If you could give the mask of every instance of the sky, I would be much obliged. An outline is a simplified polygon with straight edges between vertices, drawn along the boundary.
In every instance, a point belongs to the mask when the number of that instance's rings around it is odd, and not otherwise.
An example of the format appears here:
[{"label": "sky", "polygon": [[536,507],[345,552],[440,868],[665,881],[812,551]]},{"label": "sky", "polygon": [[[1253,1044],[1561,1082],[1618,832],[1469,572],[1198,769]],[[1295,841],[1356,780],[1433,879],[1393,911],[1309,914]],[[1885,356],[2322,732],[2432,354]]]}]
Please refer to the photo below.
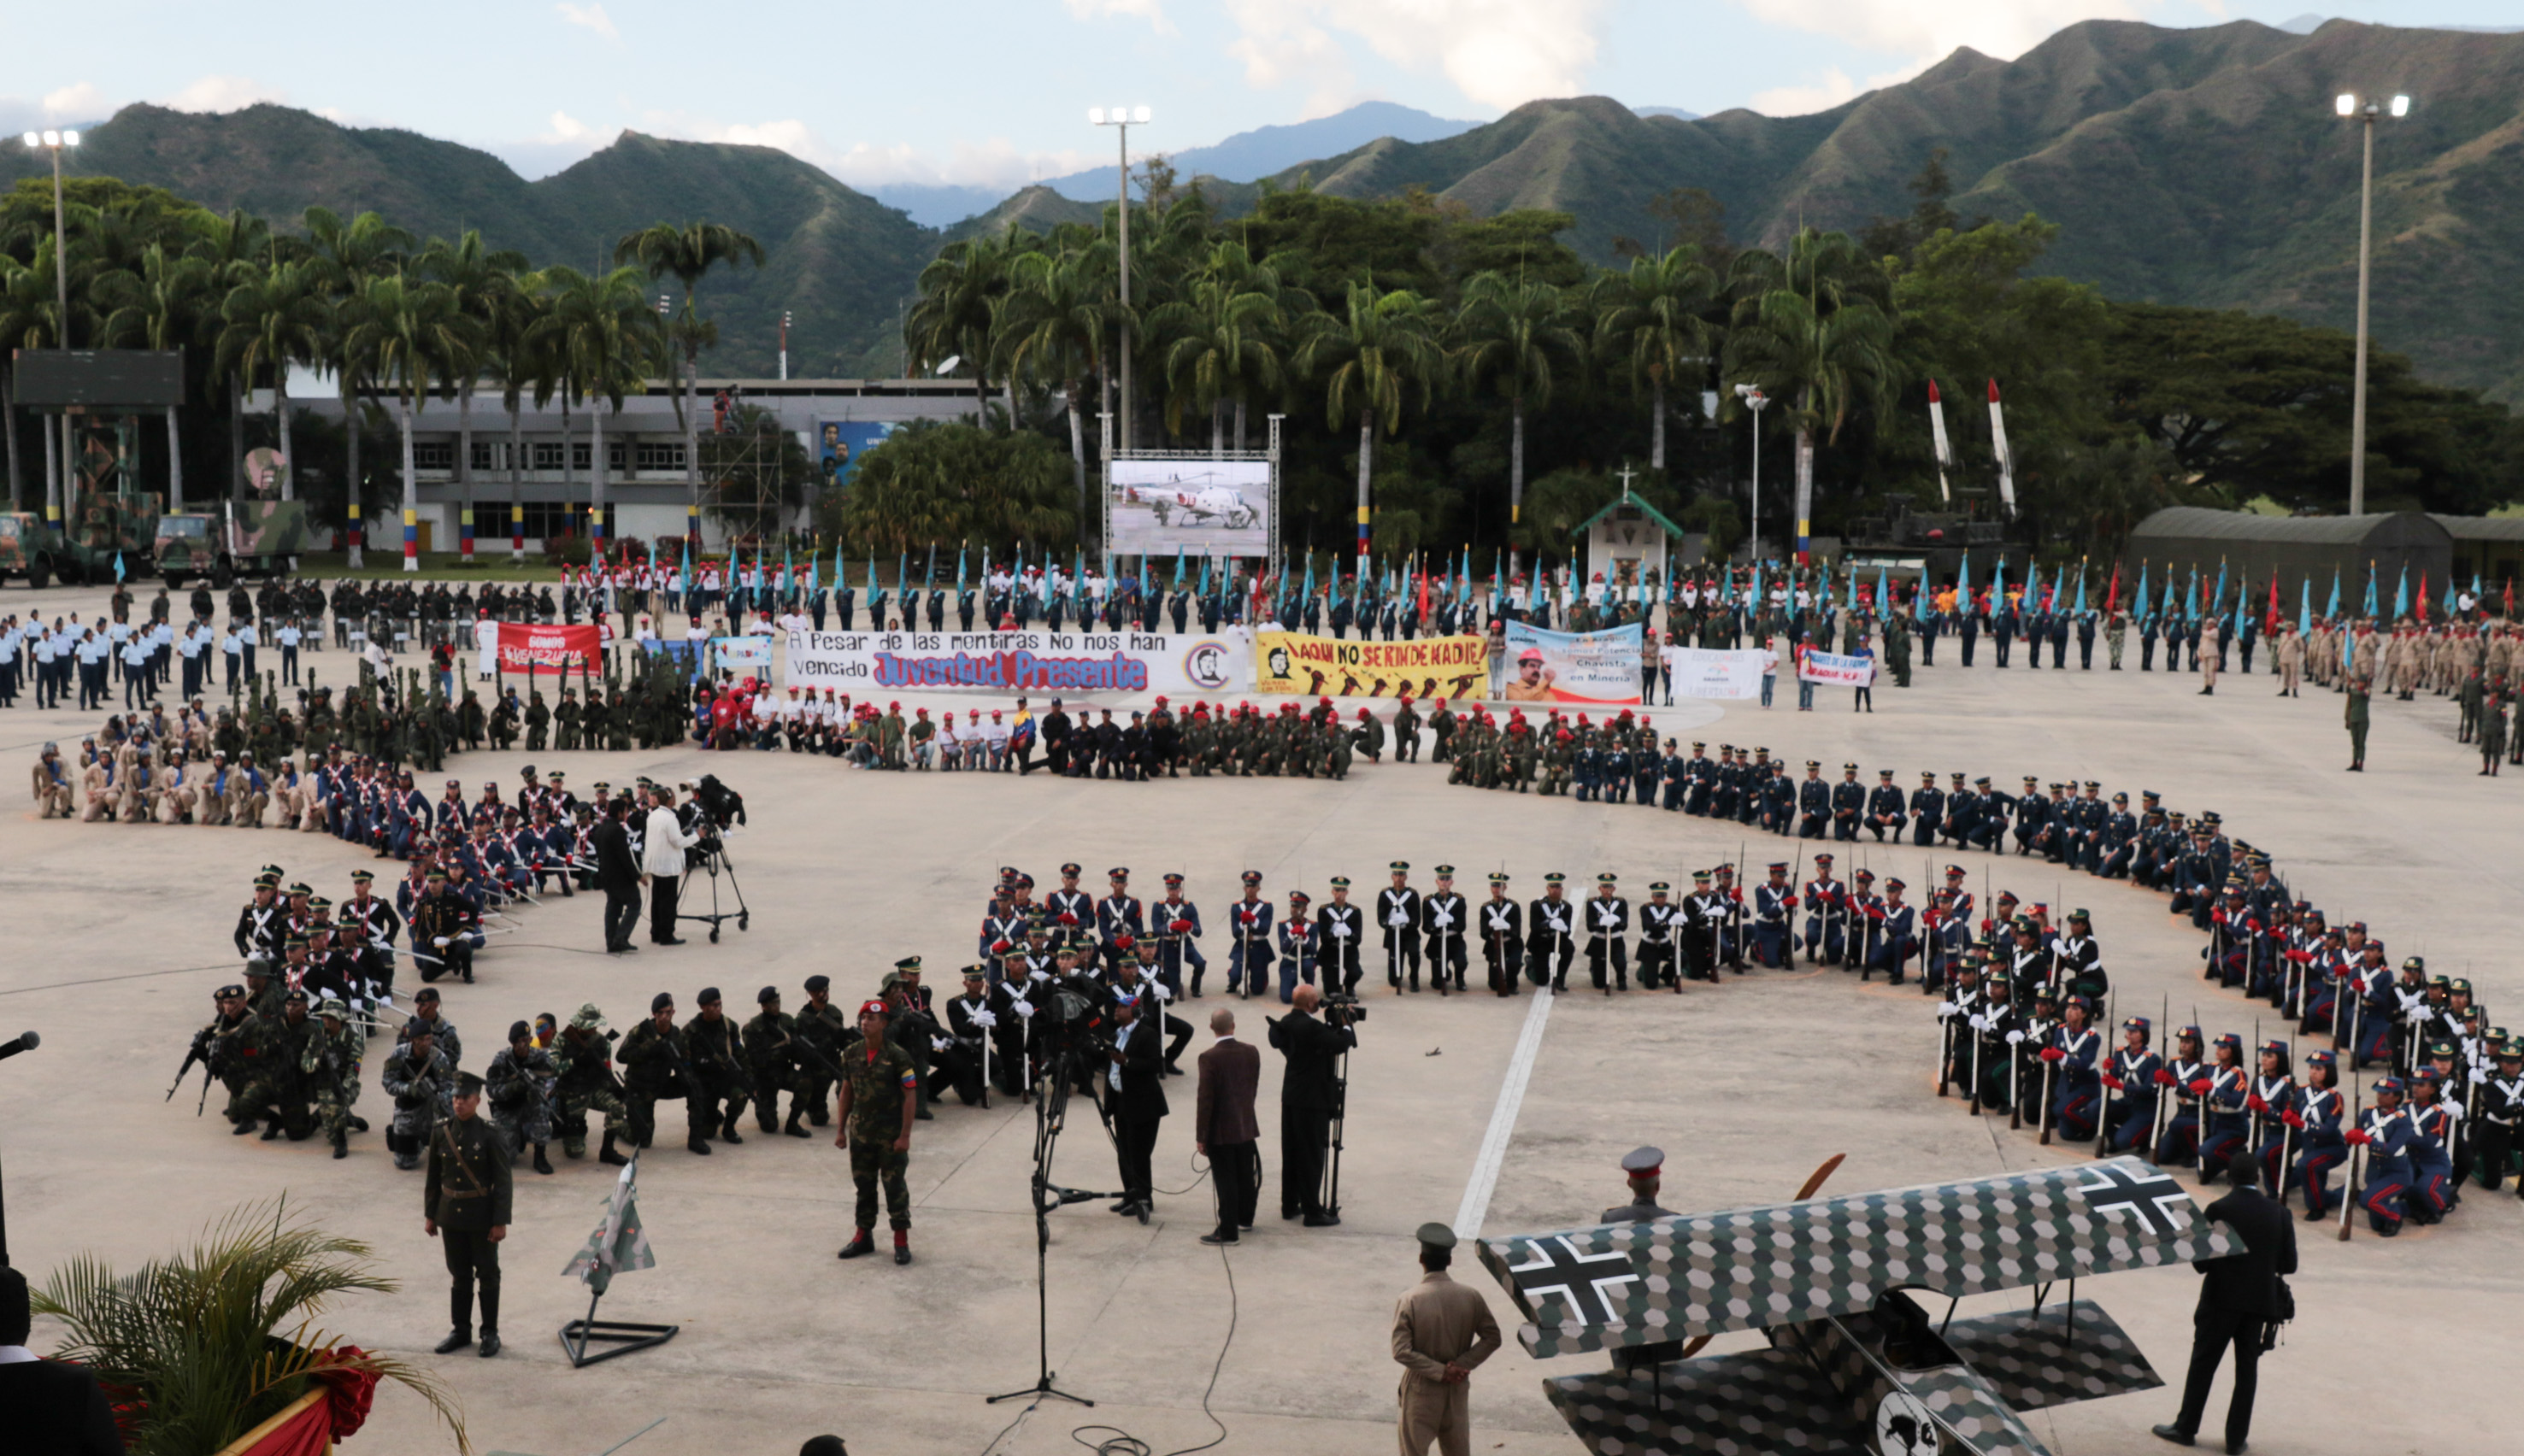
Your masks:
[{"label": "sky", "polygon": [[1254,126],[1309,120],[1372,98],[1481,121],[1532,99],[1589,94],[1708,114],[1741,106],[1774,116],[1813,112],[1914,75],[1963,45],[2009,60],[2072,22],[2109,17],[2189,27],[2249,19],[2279,25],[2309,13],[2369,22],[2511,27],[2524,20],[2510,0],[1983,0],[1949,6],[1911,0],[973,0],[937,7],[860,0],[767,0],[731,10],[641,0],[438,0],[424,8],[263,0],[242,10],[186,0],[119,0],[110,33],[82,6],[14,6],[0,62],[0,133],[102,120],[132,101],[218,112],[267,100],[305,108],[346,124],[397,126],[484,148],[533,178],[561,169],[631,129],[669,137],[777,145],[858,186],[912,183],[1008,186],[1108,161],[1116,142],[1087,119],[1090,106],[1149,106],[1153,123],[1133,129],[1133,154],[1206,145]]}]

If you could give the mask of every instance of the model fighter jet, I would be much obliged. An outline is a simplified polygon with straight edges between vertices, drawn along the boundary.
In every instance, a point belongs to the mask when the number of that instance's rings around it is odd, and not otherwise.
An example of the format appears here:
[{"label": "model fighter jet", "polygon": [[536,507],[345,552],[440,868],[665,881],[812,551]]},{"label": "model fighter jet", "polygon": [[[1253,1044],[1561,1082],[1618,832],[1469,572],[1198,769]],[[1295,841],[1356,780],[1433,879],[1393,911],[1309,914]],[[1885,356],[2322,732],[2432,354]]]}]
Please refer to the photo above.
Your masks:
[{"label": "model fighter jet", "polygon": [[[1876,1453],[1889,1456],[2049,1456],[2020,1414],[2052,1405],[2156,1387],[2163,1383],[2129,1337],[2094,1304],[2074,1297],[2081,1276],[2217,1257],[2236,1250],[2172,1178],[2134,1156],[1916,1188],[1479,1240],[1478,1255],[1527,1319],[1518,1335],[1537,1358],[1603,1348],[1614,1352],[1615,1371],[1545,1381],[1545,1394],[1595,1456],[1724,1456],[1748,1452]],[[2027,1286],[2036,1290],[2033,1309],[1956,1320],[1953,1303],[1965,1295]],[[1765,1351],[1693,1357],[1712,1335],[1759,1328],[1769,1336]],[[1951,1301],[1935,1316],[1915,1295]],[[2063,1282],[2066,1301],[2046,1302],[2049,1289]]]}]

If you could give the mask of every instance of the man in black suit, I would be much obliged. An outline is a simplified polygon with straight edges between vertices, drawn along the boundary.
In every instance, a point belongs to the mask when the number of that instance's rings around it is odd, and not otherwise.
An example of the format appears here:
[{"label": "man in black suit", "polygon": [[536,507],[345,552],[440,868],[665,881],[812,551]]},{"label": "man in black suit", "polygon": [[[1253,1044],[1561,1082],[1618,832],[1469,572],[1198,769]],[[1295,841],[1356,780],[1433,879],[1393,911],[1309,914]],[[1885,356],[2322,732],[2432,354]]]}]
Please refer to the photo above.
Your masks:
[{"label": "man in black suit", "polygon": [[604,820],[588,836],[596,855],[595,885],[606,895],[605,927],[606,947],[609,954],[637,950],[631,939],[640,916],[641,866],[631,850],[624,819],[626,801],[613,799],[606,804]]},{"label": "man in black suit", "polygon": [[1259,1180],[1258,1128],[1255,1105],[1260,1066],[1258,1050],[1237,1039],[1235,1011],[1219,1007],[1209,1019],[1216,1043],[1198,1057],[1195,1128],[1196,1152],[1208,1159],[1219,1209],[1219,1223],[1212,1233],[1200,1237],[1204,1243],[1235,1244],[1240,1228],[1251,1226],[1257,1208]]},{"label": "man in black suit", "polygon": [[38,1359],[25,1348],[31,1325],[29,1286],[23,1272],[0,1265],[0,1412],[7,1412],[6,1450],[25,1456],[121,1456],[124,1449],[107,1400],[92,1375],[79,1367]]},{"label": "man in black suit", "polygon": [[2263,1193],[2257,1182],[2247,1182],[2207,1208],[2206,1216],[2211,1223],[2224,1223],[2243,1247],[2239,1253],[2198,1262],[2204,1283],[2194,1318],[2195,1340],[2180,1412],[2174,1423],[2154,1427],[2154,1433],[2168,1442],[2191,1447],[2203,1421],[2212,1378],[2229,1343],[2235,1351],[2234,1386],[2225,1427],[2225,1451],[2240,1454],[2246,1447],[2257,1383],[2257,1367],[2268,1323],[2279,1314],[2278,1280],[2298,1270],[2295,1230],[2284,1208]]},{"label": "man in black suit", "polygon": [[1112,1212],[1134,1215],[1146,1225],[1152,1208],[1152,1156],[1161,1124],[1169,1109],[1162,1083],[1164,1075],[1163,1037],[1151,998],[1118,998],[1114,1010],[1114,1050],[1105,1077],[1104,1100],[1112,1121],[1123,1191]]},{"label": "man in black suit", "polygon": [[1292,1014],[1276,1020],[1266,1019],[1271,1043],[1286,1059],[1282,1096],[1283,1165],[1282,1218],[1302,1218],[1305,1228],[1338,1225],[1337,1211],[1325,1208],[1322,1199],[1322,1175],[1331,1123],[1343,1095],[1336,1069],[1341,1051],[1356,1044],[1355,1034],[1345,1015],[1336,1014],[1338,1025],[1329,1025],[1312,1015],[1322,995],[1314,985],[1300,985],[1292,995]]}]

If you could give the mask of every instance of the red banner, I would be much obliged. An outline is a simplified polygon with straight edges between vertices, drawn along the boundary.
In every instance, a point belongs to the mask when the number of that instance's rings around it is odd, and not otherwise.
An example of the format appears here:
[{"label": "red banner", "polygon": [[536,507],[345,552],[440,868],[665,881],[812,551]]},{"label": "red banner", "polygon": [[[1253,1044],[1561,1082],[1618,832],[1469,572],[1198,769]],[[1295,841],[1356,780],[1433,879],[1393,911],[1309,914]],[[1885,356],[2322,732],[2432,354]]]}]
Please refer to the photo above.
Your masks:
[{"label": "red banner", "polygon": [[593,675],[602,667],[599,629],[596,625],[541,626],[503,623],[496,626],[496,655],[499,672],[523,674]]}]

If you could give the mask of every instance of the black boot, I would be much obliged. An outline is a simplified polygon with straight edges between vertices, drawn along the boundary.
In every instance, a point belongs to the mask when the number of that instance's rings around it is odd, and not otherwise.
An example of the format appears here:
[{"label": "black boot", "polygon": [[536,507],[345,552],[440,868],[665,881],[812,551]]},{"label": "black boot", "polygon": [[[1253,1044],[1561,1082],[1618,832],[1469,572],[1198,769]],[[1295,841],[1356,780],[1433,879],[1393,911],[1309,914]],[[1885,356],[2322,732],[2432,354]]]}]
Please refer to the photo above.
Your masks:
[{"label": "black boot", "polygon": [[347,1158],[348,1153],[346,1133],[337,1132],[331,1137],[332,1156],[335,1160]]},{"label": "black boot", "polygon": [[616,1133],[609,1129],[605,1136],[599,1158],[601,1164],[619,1166],[626,1165],[629,1160],[615,1148]]},{"label": "black boot", "polygon": [[781,1130],[790,1136],[801,1138],[808,1138],[812,1136],[808,1131],[800,1125],[801,1111],[794,1103],[785,1124]]},{"label": "black boot", "polygon": [[731,1114],[723,1119],[718,1137],[721,1141],[731,1144],[741,1144],[744,1141],[738,1130],[735,1116]]},{"label": "black boot", "polygon": [[440,1354],[449,1354],[472,1344],[473,1340],[469,1331],[461,1329],[455,1329],[434,1347],[434,1352]]},{"label": "black boot", "polygon": [[236,1121],[232,1128],[231,1136],[245,1136],[256,1131],[260,1120],[256,1117],[250,1116]]},{"label": "black boot", "polygon": [[688,1136],[688,1150],[700,1155],[709,1155],[712,1151],[705,1138],[697,1131]]},{"label": "black boot", "polygon": [[534,1145],[532,1167],[537,1174],[550,1175],[556,1171],[547,1157],[546,1144],[539,1142]]},{"label": "black boot", "polygon": [[865,1229],[855,1231],[852,1240],[839,1251],[837,1257],[844,1259],[853,1259],[873,1252],[875,1246],[869,1231]]},{"label": "black boot", "polygon": [[283,1129],[283,1124],[280,1118],[274,1117],[269,1120],[262,1135],[261,1141],[268,1141],[277,1140]]}]

